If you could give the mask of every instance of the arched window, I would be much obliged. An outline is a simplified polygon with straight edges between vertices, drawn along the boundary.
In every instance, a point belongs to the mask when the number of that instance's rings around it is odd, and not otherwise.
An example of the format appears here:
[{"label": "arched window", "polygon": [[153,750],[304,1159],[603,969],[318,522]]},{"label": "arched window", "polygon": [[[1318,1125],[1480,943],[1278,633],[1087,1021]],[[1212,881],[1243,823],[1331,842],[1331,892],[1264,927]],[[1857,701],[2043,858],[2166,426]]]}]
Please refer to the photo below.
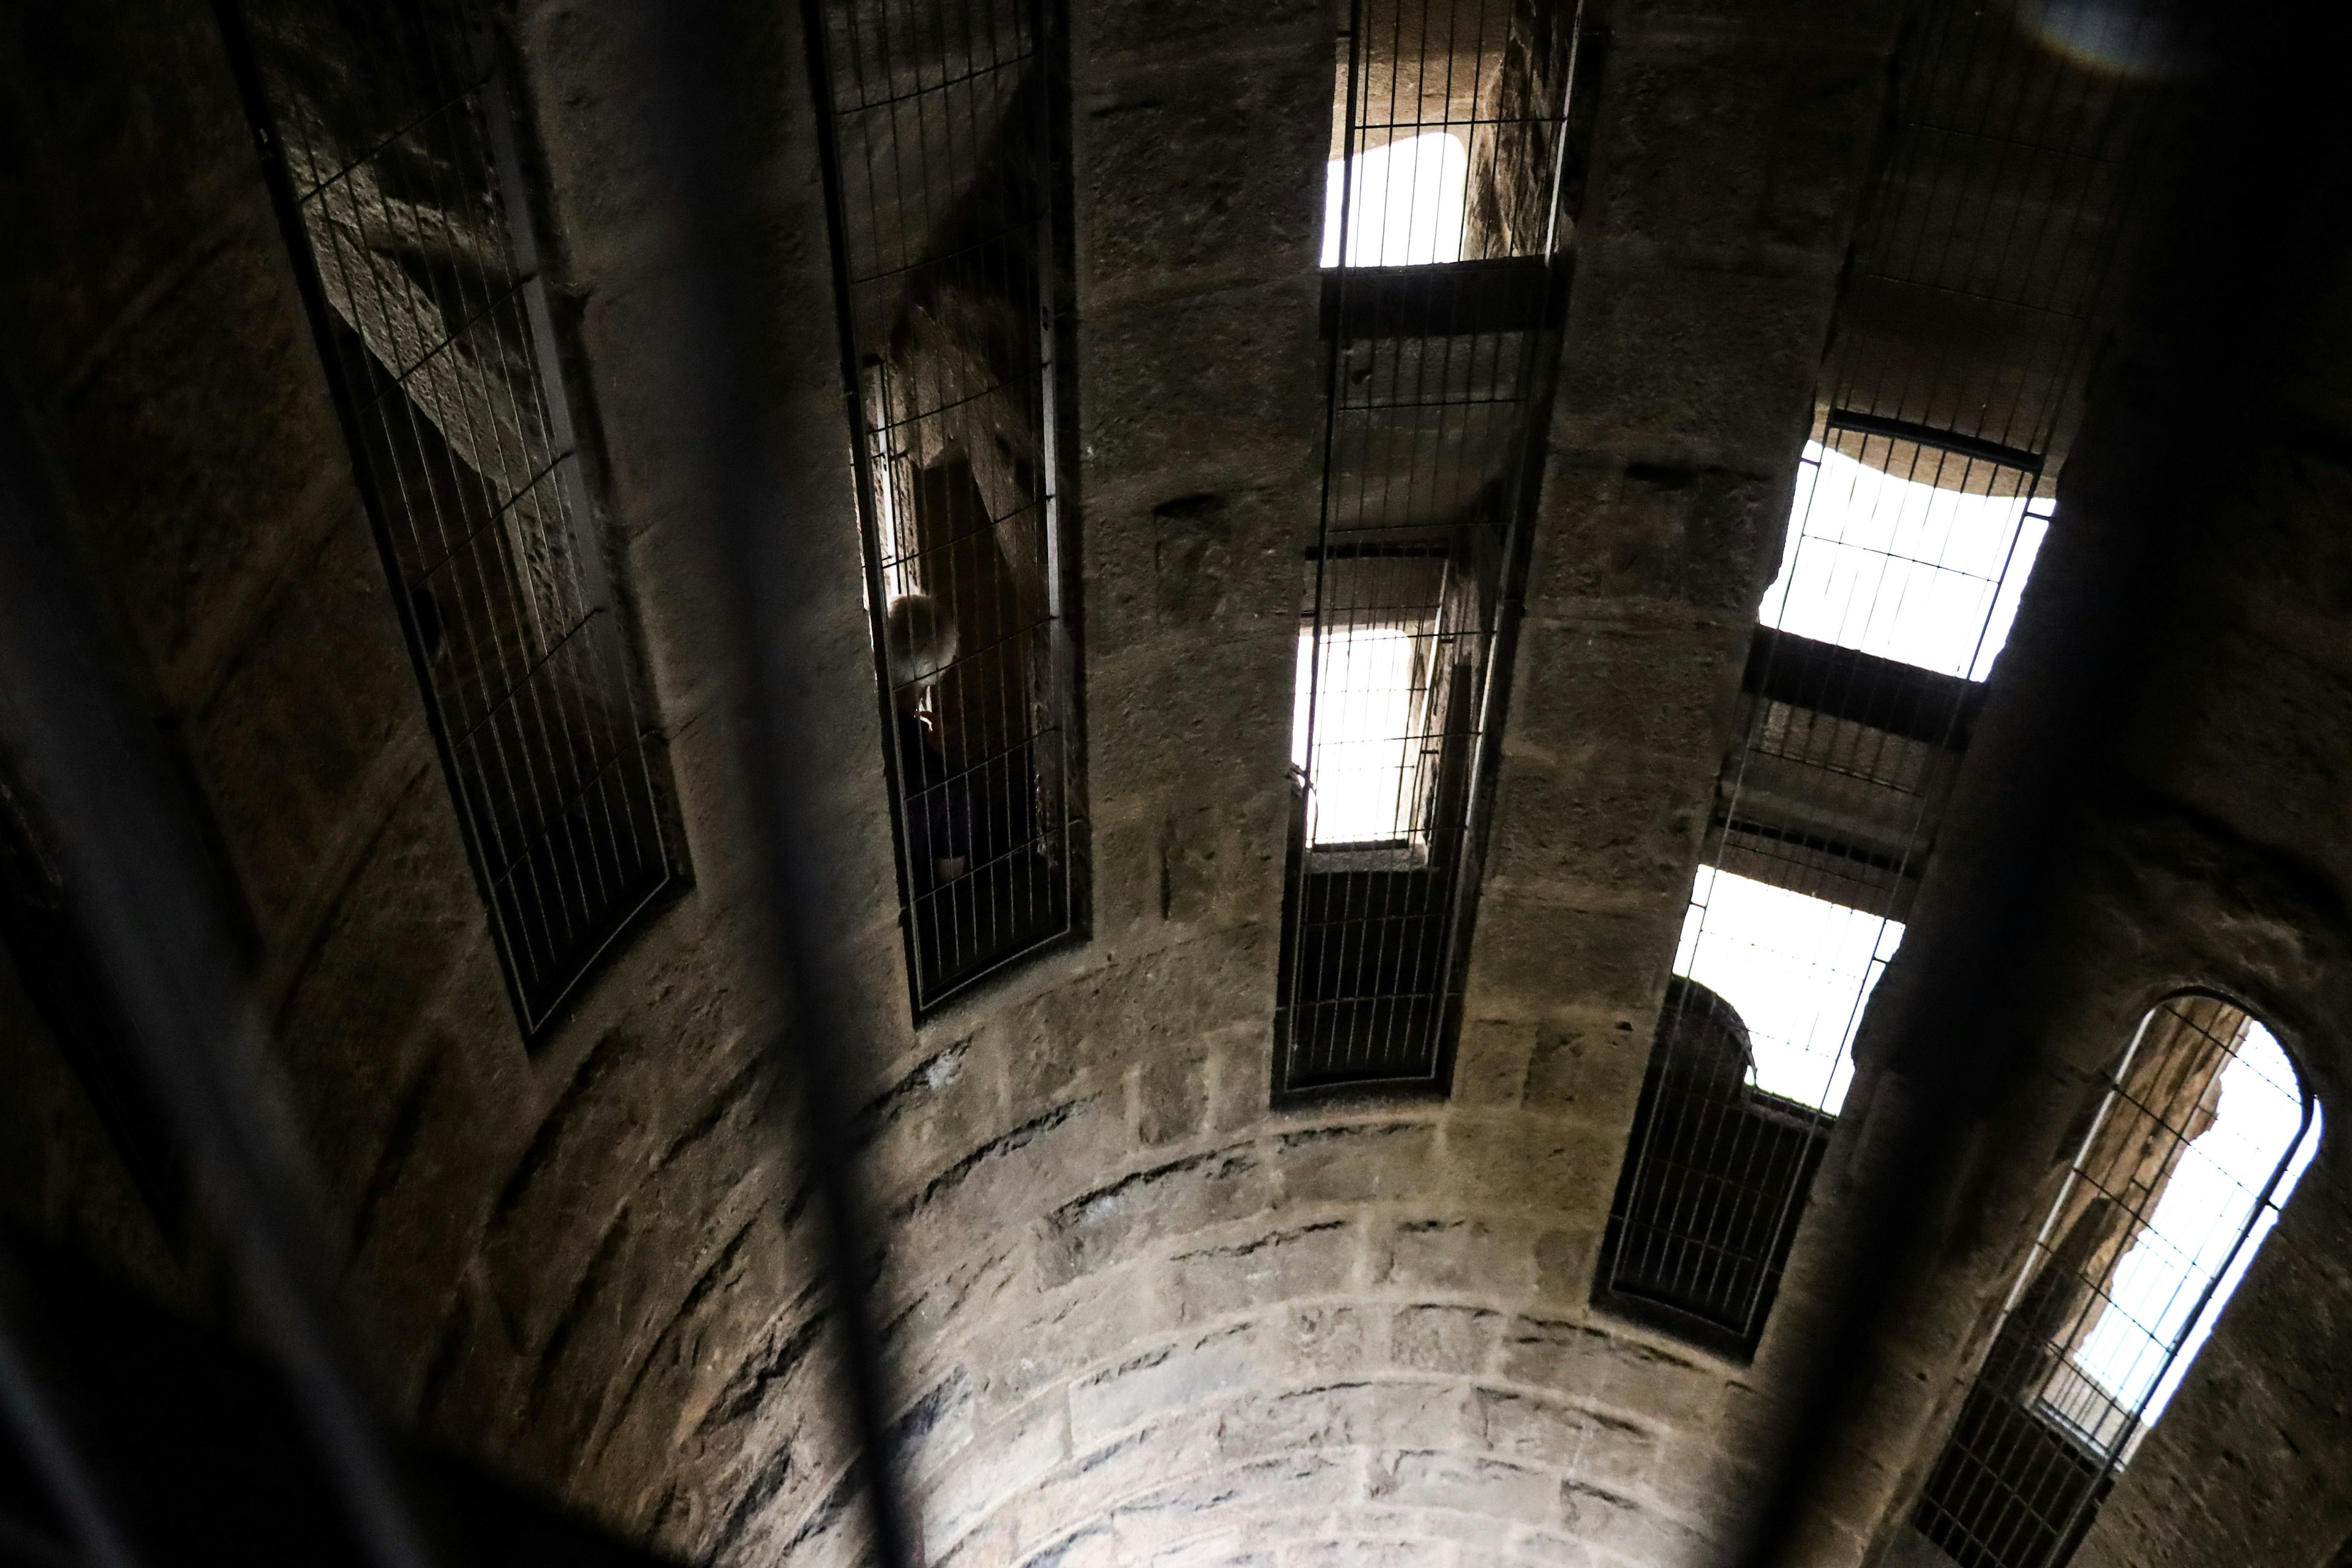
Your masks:
[{"label": "arched window", "polygon": [[2059,1568],[2080,1541],[2114,1481],[2172,1395],[2318,1144],[2320,1111],[2278,1041],[2240,1007],[2213,996],[2179,994],[2151,1010],[2116,1070],[2004,1310],[2004,1317],[1915,1513],[1914,1559],[1969,1568]]},{"label": "arched window", "polygon": [[1671,980],[1603,1239],[1594,1296],[1602,1307],[1737,1358],[1752,1352],[1749,1307],[1775,1295],[1795,1231],[1790,1205],[1801,1205],[1823,1152],[1833,1117],[1811,1105],[1771,1091],[1772,1019],[1759,1018],[1756,1029],[1723,995],[1693,979]]}]

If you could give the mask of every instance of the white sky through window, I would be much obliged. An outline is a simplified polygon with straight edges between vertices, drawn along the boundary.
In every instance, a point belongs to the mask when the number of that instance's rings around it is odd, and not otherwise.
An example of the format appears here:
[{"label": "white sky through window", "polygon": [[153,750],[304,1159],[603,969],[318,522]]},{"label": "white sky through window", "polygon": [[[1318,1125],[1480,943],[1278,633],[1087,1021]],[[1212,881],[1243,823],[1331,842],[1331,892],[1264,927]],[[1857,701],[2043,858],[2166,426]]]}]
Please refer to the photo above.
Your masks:
[{"label": "white sky through window", "polygon": [[[1303,630],[1298,640],[1292,753],[1294,763],[1307,772],[1310,786],[1307,823],[1308,843],[1316,845],[1393,843],[1410,836],[1416,745],[1416,639],[1396,626],[1332,628],[1322,635],[1320,670],[1316,668],[1312,634]],[[1315,733],[1309,745],[1310,710]]]},{"label": "white sky through window", "polygon": [[1675,963],[1675,972],[1710,989],[1730,1004],[1748,1028],[1754,1060],[1753,1083],[1764,1091],[1835,1113],[1853,1077],[1849,1046],[1872,989],[1904,933],[1900,923],[1706,866],[1700,869]]},{"label": "white sky through window", "polygon": [[[2155,1423],[2317,1147],[2318,1110],[2298,1145],[2304,1098],[2293,1068],[2273,1036],[2254,1022],[2221,1075],[2221,1097],[2213,1122],[2185,1149],[2147,1225],[2112,1271],[2108,1302],[2069,1361],[2127,1410],[2138,1410],[2141,1430]],[[2266,1203],[2261,1190],[2292,1147],[2294,1153]],[[2166,1352],[2186,1328],[2187,1335],[2168,1368]],[[2200,1312],[2199,1298],[2218,1275],[2221,1281]]]},{"label": "white sky through window", "polygon": [[1462,258],[1468,167],[1467,151],[1457,133],[1441,131],[1396,141],[1356,153],[1352,189],[1343,177],[1345,159],[1328,160],[1321,265],[1331,268],[1341,265],[1342,201],[1349,210],[1346,267],[1425,265],[1458,261]]},{"label": "white sky through window", "polygon": [[[2009,634],[2021,594],[2047,528],[2048,500],[1966,494],[1894,476],[1816,443],[1807,443],[1779,575],[1764,597],[1759,617],[1766,626],[1950,675],[1983,680]],[[1944,458],[1957,475],[1962,460]]]}]

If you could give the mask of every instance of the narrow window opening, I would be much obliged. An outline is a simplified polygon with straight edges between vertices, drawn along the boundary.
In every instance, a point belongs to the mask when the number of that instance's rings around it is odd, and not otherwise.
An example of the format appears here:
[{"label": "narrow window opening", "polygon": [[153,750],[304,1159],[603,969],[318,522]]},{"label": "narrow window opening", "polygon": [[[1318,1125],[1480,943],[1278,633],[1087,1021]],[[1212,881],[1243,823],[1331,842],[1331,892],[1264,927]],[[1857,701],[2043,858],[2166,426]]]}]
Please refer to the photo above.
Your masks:
[{"label": "narrow window opening", "polygon": [[855,366],[858,497],[913,1005],[919,1017],[1022,958],[1083,933],[1086,908],[1086,837],[1064,500],[1056,482],[1067,426],[1055,348],[1061,315],[1056,261],[1066,226],[1051,87],[1060,17],[1050,5],[985,5],[964,0],[827,0],[815,71],[847,363]]},{"label": "narrow window opening", "polygon": [[266,166],[404,628],[514,1006],[527,1034],[541,1033],[599,957],[685,876],[682,839],[669,822],[670,778],[606,560],[606,541],[583,471],[519,151],[520,130],[487,18],[469,4],[424,0],[357,7],[248,0],[222,13],[249,115],[268,130]]},{"label": "narrow window opening", "polygon": [[2321,1113],[2276,1038],[2240,1008],[2210,995],[2171,997],[2150,1013],[2117,1068],[2025,1266],[1914,1516],[1913,1559],[1957,1563],[1964,1568],[2060,1568],[2079,1543],[2106,1495],[2172,1397],[2318,1146]]},{"label": "narrow window opening", "polygon": [[1982,681],[2004,646],[2022,590],[2047,529],[2051,506],[2028,476],[1996,463],[1940,452],[1916,443],[1824,430],[1853,451],[1815,440],[1806,445],[1780,573],[1764,597],[1759,619],[1764,626],[1946,675]]},{"label": "narrow window opening", "polygon": [[1334,158],[1328,165],[1321,262],[1324,268],[1421,266],[1463,260],[1469,170],[1469,153],[1460,134],[1450,131],[1432,131],[1372,146],[1348,158]]},{"label": "narrow window opening", "polygon": [[1537,428],[1559,353],[1560,194],[1579,11],[1556,0],[1354,1],[1340,33],[1324,237],[1324,333],[1330,350],[1322,518],[1306,568],[1291,755],[1296,806],[1286,881],[1276,1036],[1275,1097],[1366,1085],[1429,1091],[1445,1088],[1478,882],[1492,740],[1499,721]]}]

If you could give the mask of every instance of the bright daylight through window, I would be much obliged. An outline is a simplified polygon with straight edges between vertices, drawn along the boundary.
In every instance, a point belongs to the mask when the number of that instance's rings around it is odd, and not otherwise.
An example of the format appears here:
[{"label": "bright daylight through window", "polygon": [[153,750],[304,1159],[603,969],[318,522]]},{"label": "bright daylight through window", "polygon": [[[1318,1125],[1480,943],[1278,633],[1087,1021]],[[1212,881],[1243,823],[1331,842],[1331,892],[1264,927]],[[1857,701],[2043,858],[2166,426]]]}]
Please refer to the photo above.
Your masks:
[{"label": "bright daylight through window", "polygon": [[[2048,500],[1969,493],[1904,479],[1813,442],[1807,444],[1780,574],[1764,597],[1759,617],[1765,626],[1950,675],[1983,680],[2006,640],[2021,594],[2048,525]],[[1953,468],[1990,468],[1950,460]]]},{"label": "bright daylight through window", "polygon": [[[1883,468],[1813,441],[1806,446],[1779,575],[1765,595],[1759,619],[1780,631],[1955,677],[1982,681],[2008,637],[2021,591],[2048,526],[2049,506],[2022,474],[1904,444],[1893,445]],[[1709,868],[1699,872],[1675,970],[1721,994],[1753,1033],[1756,1088],[1834,1114],[1852,1079],[1850,1045],[1878,974],[1902,938],[1903,925],[1877,915]],[[1946,479],[1944,488],[1901,476],[1905,469]],[[1969,493],[2004,487],[2019,494]]]},{"label": "bright daylight through window", "polygon": [[1415,829],[1424,684],[1420,678],[1418,639],[1398,626],[1358,626],[1328,630],[1321,638],[1319,670],[1314,637],[1304,630],[1299,637],[1293,731],[1293,762],[1308,782],[1307,839],[1311,846],[1396,846],[1408,840]]},{"label": "bright daylight through window", "polygon": [[1469,159],[1461,136],[1442,130],[1403,139],[1356,153],[1351,172],[1343,158],[1328,161],[1321,267],[1341,267],[1343,216],[1347,216],[1346,267],[1381,267],[1448,263],[1462,259]]},{"label": "bright daylight through window", "polygon": [[[2317,1147],[2320,1118],[2315,1104],[2309,1128],[2303,1127],[2305,1098],[2283,1048],[2261,1024],[2248,1020],[2234,1055],[2222,1068],[2211,1122],[2183,1149],[2155,1208],[2106,1280],[2105,1300],[2085,1335],[2054,1371],[2042,1395],[2042,1407],[2102,1448],[2115,1447],[2131,1423],[2122,1458],[2158,1418]],[[2267,1195],[2263,1190],[2274,1170],[2281,1177]]]},{"label": "bright daylight through window", "polygon": [[1843,1100],[1852,1075],[1849,1047],[1869,995],[1905,929],[1897,922],[1707,867],[1701,868],[1676,954],[1675,973],[1697,982],[1728,1001],[1748,1027],[1753,1057],[1751,1082],[1762,1091],[1834,1113]]}]

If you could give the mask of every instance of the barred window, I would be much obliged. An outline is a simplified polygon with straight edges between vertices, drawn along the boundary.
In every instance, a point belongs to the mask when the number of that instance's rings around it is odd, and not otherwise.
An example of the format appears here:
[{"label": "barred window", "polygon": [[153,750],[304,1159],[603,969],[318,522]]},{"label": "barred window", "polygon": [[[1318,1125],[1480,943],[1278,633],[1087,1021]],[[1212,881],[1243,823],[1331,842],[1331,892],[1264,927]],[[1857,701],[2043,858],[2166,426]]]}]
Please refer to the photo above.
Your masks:
[{"label": "barred window", "polygon": [[1444,1089],[1448,1076],[1487,812],[1487,766],[1500,713],[1536,443],[1533,424],[1557,362],[1570,93],[1579,13],[1572,0],[1355,0],[1339,37],[1332,155],[1328,173],[1322,331],[1331,350],[1322,521],[1306,563],[1292,748],[1296,805],[1286,881],[1274,1082],[1276,1098],[1349,1084]]},{"label": "barred window", "polygon": [[853,439],[913,1003],[919,1016],[1020,958],[1083,931],[1087,908],[1086,833],[1065,513],[1055,478],[1067,429],[1056,359],[1056,246],[1066,226],[1058,184],[1053,84],[1060,17],[1053,5],[946,0],[824,0],[816,73],[845,363],[852,368]]},{"label": "barred window", "polygon": [[2318,1147],[2321,1112],[2285,1052],[2266,1028],[2236,1005],[2209,995],[2177,995],[2150,1011],[2122,1058],[2032,1251],[1914,1515],[1913,1557],[1976,1568],[2060,1568],[2081,1541],[2114,1481],[2163,1412]]},{"label": "barred window", "polygon": [[[1960,0],[1927,0],[1901,47],[1883,162],[1854,248],[1798,474],[1779,574],[1762,598],[1674,972],[1721,995],[1751,1032],[1746,1106],[1827,1127],[1853,1080],[1851,1052],[1878,973],[1901,942],[1982,705],[2031,576],[2094,353],[2113,321],[2116,279],[2145,228],[2140,170],[2165,109],[2150,88],[2085,68],[2023,36],[2015,18]],[[1672,1231],[1643,1247],[1602,1254],[1593,1300],[1743,1358],[1761,1341],[1812,1176],[1808,1161],[1776,1158],[1759,1167],[1711,1104],[1660,1090],[1628,1145],[1618,1224],[1628,1246],[1650,1226]],[[1691,1180],[1775,1183],[1776,1201],[1642,1209],[1638,1194],[1662,1191],[1643,1169],[1691,1163]],[[1654,1057],[1700,1047],[1671,1002],[1654,1039]],[[1728,1260],[1699,1287],[1654,1261],[1717,1253]],[[1683,1066],[1653,1061],[1662,1085],[1689,1077]],[[1982,156],[1991,144],[2033,151],[2014,161]]]},{"label": "barred window", "polygon": [[395,0],[368,7],[307,0],[244,0],[224,10],[231,47],[383,559],[512,999],[526,1033],[541,1031],[596,959],[684,873],[682,840],[668,824],[668,768],[646,709],[635,649],[606,565],[606,542],[583,477],[517,148],[518,125],[487,19],[469,0]]}]

